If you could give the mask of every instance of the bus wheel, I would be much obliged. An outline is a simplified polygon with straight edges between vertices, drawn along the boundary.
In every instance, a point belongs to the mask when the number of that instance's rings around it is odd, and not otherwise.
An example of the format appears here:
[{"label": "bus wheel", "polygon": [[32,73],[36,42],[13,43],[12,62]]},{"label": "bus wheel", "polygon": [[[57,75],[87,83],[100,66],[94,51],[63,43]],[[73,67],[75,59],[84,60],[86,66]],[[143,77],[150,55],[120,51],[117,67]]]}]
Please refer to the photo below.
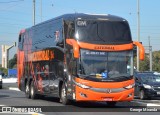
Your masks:
[{"label": "bus wheel", "polygon": [[107,106],[112,107],[113,107],[117,104],[116,103],[115,101],[109,101],[108,103],[107,101]]},{"label": "bus wheel", "polygon": [[34,85],[34,81],[32,81],[31,84],[31,88],[29,89],[31,89],[30,93],[31,97],[31,99],[36,99],[37,97],[36,90]]},{"label": "bus wheel", "polygon": [[30,98],[30,86],[28,82],[27,83],[25,87],[25,94],[27,98]]},{"label": "bus wheel", "polygon": [[69,100],[67,98],[67,93],[66,89],[65,84],[63,84],[61,89],[61,93],[60,100],[62,103],[62,104],[66,105],[69,104]]}]

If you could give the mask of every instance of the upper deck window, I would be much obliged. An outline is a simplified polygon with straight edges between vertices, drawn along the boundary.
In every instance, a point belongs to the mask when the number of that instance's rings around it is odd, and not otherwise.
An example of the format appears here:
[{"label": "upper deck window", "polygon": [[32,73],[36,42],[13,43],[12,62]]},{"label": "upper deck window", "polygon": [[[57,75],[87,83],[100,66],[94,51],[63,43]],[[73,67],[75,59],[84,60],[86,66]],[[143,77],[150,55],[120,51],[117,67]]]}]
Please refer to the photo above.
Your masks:
[{"label": "upper deck window", "polygon": [[111,44],[118,43],[128,43],[132,41],[131,39],[131,35],[129,26],[127,22],[128,21],[118,21],[100,20],[77,20],[76,25],[76,29],[75,38],[80,41],[88,42],[105,43],[113,43]]}]

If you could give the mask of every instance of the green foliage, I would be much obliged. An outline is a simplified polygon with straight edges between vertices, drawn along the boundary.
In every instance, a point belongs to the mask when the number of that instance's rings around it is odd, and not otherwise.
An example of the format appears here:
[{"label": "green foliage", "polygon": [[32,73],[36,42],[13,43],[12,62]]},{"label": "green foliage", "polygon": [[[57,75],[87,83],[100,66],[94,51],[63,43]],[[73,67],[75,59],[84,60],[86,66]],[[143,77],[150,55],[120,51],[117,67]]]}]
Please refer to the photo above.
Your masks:
[{"label": "green foliage", "polygon": [[17,64],[17,54],[15,54],[13,58],[9,60],[9,67],[10,69],[15,68],[16,68]]},{"label": "green foliage", "polygon": [[[153,63],[152,67],[154,72],[155,71],[160,72],[160,51],[156,51],[152,52],[153,57],[152,58],[153,62],[151,63]],[[150,67],[149,62],[150,64],[149,60],[150,62],[149,55],[150,54],[146,54],[145,57],[146,58],[142,61],[140,61],[140,66],[139,70],[142,71],[149,71],[150,69]],[[137,63],[136,59],[137,61],[137,57],[135,57],[134,60],[134,65],[136,68]]]},{"label": "green foliage", "polygon": [[2,68],[1,64],[0,66],[0,72],[6,75],[8,74],[8,69],[4,68]]},{"label": "green foliage", "polygon": [[150,70],[149,59],[149,58],[146,54],[145,59],[146,60],[140,61],[140,66],[139,70],[142,71],[149,71]]},{"label": "green foliage", "polygon": [[160,51],[155,51],[153,54],[153,71],[156,71],[160,72]]}]

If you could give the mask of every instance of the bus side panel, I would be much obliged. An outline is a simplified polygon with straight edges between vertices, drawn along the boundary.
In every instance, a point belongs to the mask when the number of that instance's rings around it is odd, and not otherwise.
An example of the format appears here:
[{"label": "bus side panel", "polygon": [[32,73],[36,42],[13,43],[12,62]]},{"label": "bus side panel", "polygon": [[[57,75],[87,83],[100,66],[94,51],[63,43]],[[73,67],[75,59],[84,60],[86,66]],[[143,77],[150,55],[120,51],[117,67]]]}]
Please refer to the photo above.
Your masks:
[{"label": "bus side panel", "polygon": [[22,51],[18,50],[17,61],[17,65],[18,75],[17,73],[18,77],[18,86],[21,91],[23,84],[20,83],[22,83],[21,79],[23,75],[24,69],[23,62],[24,64],[24,51]]}]

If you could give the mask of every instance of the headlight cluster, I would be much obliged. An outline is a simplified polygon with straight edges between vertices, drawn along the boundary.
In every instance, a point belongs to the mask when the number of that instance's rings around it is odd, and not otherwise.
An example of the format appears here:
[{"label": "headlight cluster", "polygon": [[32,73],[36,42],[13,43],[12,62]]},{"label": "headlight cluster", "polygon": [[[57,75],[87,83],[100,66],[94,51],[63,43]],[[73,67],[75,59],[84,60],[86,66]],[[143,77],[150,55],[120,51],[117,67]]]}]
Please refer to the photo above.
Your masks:
[{"label": "headlight cluster", "polygon": [[73,81],[76,85],[82,88],[87,89],[92,88],[89,86],[87,86],[83,84]]},{"label": "headlight cluster", "polygon": [[131,84],[123,88],[127,89],[130,89],[134,87],[135,86],[135,82],[134,84]]},{"label": "headlight cluster", "polygon": [[87,89],[92,88],[90,87],[80,83],[75,82],[76,85],[82,88]]},{"label": "headlight cluster", "polygon": [[149,85],[145,84],[143,84],[144,88],[148,89],[152,89],[153,88]]}]

